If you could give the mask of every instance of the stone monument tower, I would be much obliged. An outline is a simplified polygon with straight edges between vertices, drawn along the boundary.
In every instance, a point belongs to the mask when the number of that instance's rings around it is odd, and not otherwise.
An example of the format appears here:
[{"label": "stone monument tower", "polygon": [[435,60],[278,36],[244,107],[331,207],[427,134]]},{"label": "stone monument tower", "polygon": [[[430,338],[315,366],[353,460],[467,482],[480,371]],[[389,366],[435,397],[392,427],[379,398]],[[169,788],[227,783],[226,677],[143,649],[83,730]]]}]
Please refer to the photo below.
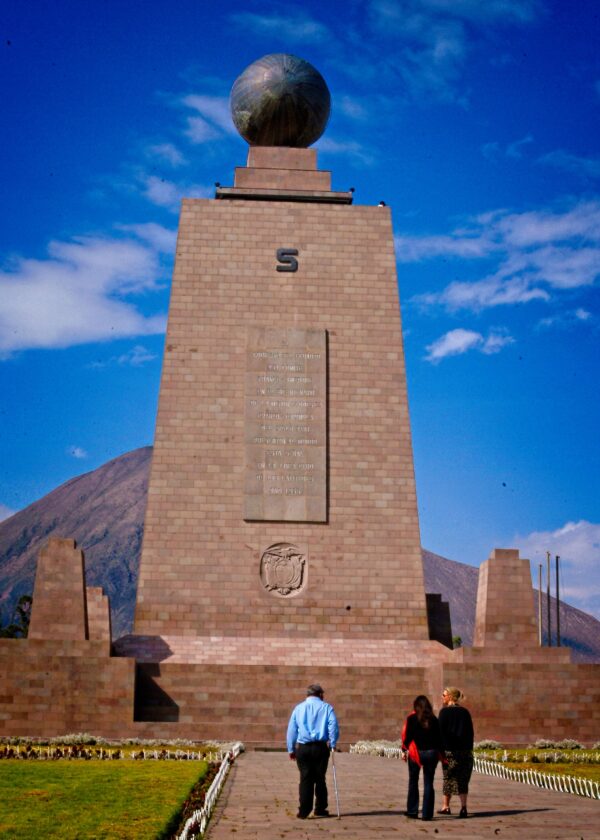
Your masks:
[{"label": "stone monument tower", "polygon": [[137,601],[135,633],[192,639],[205,636],[331,639],[429,639],[428,634],[391,217],[388,207],[352,205],[352,193],[331,190],[330,173],[316,169],[316,151],[305,147],[320,137],[329,116],[329,92],[321,75],[306,62],[288,55],[272,55],[253,63],[234,84],[231,100],[233,121],[250,145],[247,166],[236,169],[234,187],[218,187],[214,200],[184,200],[181,214]]}]

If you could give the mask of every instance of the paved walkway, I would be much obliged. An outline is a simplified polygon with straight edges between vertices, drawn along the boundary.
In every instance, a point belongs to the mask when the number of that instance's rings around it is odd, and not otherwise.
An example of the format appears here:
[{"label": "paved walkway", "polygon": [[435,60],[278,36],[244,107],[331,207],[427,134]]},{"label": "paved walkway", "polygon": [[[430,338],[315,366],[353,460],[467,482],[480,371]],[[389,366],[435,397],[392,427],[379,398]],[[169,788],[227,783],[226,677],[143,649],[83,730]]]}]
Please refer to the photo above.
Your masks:
[{"label": "paved walkway", "polygon": [[[289,760],[286,753],[250,752],[239,757],[232,769],[215,810],[207,836],[208,840],[270,840],[289,838],[324,840],[329,837],[350,840],[383,837],[425,838],[442,837],[499,840],[514,838],[521,840],[600,840],[600,802],[567,794],[550,792],[517,783],[476,774],[472,777],[469,807],[472,815],[467,820],[437,816],[431,823],[409,820],[403,816],[408,776],[405,764],[401,761],[346,753],[336,754],[336,766],[342,818],[298,820],[295,815],[297,811],[298,773],[295,763]],[[331,764],[328,779],[331,813],[336,815]],[[436,810],[441,804],[441,771],[436,776]],[[453,802],[455,813],[458,804]]]}]

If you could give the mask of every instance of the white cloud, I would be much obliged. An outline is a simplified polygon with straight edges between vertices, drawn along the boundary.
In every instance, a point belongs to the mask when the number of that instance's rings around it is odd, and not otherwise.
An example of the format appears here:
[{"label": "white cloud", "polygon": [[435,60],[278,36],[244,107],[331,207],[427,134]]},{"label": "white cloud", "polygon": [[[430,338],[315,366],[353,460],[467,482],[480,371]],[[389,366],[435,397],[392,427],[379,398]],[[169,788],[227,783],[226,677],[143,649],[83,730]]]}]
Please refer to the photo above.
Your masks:
[{"label": "white cloud", "polygon": [[49,244],[47,259],[20,259],[8,270],[0,272],[0,356],[5,358],[15,351],[36,348],[61,348],[91,342],[162,333],[166,322],[165,314],[145,316],[126,298],[159,290],[161,270],[158,255],[152,247],[136,240],[82,236],[67,242],[54,241]]},{"label": "white cloud", "polygon": [[541,6],[536,0],[428,0],[371,0],[367,7],[370,24],[378,35],[394,38],[397,46],[395,57],[386,61],[402,79],[406,88],[416,97],[426,94],[444,100],[465,101],[456,94],[456,86],[470,50],[471,41],[493,26],[506,25],[524,25],[534,20]]},{"label": "white cloud", "polygon": [[595,320],[591,312],[581,307],[574,310],[563,310],[558,314],[540,319],[537,325],[538,328],[547,328],[556,327],[566,329],[572,328],[582,323],[593,323]]},{"label": "white cloud", "polygon": [[215,96],[191,94],[183,98],[183,104],[190,108],[199,112],[205,120],[208,120],[223,131],[234,135],[237,133],[232,121],[228,97],[219,97]]},{"label": "white cloud", "polygon": [[118,364],[139,367],[157,358],[156,354],[154,354],[142,345],[136,345],[126,353],[119,356],[117,359]]},{"label": "white cloud", "polygon": [[174,167],[178,167],[187,164],[187,160],[180,150],[173,143],[163,143],[148,147],[147,152],[150,156],[155,157],[169,164]]},{"label": "white cloud", "polygon": [[147,175],[142,177],[143,188],[142,193],[144,197],[154,204],[175,213],[179,211],[182,198],[209,198],[214,194],[212,189],[198,185],[191,185],[183,183],[178,183],[152,175]]},{"label": "white cloud", "polygon": [[215,139],[221,136],[219,131],[202,117],[189,117],[187,121],[187,129],[185,133],[189,140],[195,144],[201,144]]},{"label": "white cloud", "polygon": [[513,142],[507,146],[506,153],[507,156],[513,158],[518,159],[522,158],[523,154],[522,150],[524,146],[533,143],[533,138],[529,133],[528,135],[518,140]]},{"label": "white cloud", "polygon": [[475,350],[487,355],[495,354],[509,344],[514,343],[514,339],[503,330],[491,330],[486,339],[480,332],[458,328],[446,333],[431,344],[427,346],[426,360],[434,364],[449,356],[461,355],[471,350]]},{"label": "white cloud", "polygon": [[359,101],[356,98],[347,95],[340,97],[339,106],[340,109],[345,115],[357,120],[363,120],[367,118],[368,112],[365,106]]},{"label": "white cloud", "polygon": [[513,540],[513,544],[519,547],[521,555],[530,559],[535,568],[534,580],[537,581],[537,563],[546,561],[546,551],[550,551],[553,563],[556,554],[560,555],[562,597],[582,610],[590,612],[600,619],[600,525],[581,520],[577,522],[568,522],[563,526],[553,531],[538,531],[523,535],[516,535]]},{"label": "white cloud", "polygon": [[500,246],[480,230],[472,232],[456,232],[450,235],[410,236],[396,235],[394,239],[397,259],[401,262],[414,262],[437,257],[448,257],[471,258],[485,257]]},{"label": "white cloud", "polygon": [[120,230],[133,233],[140,239],[146,242],[158,252],[169,254],[174,253],[176,245],[177,235],[177,230],[167,228],[159,224],[151,222],[147,223],[123,225],[118,226]]},{"label": "white cloud", "polygon": [[493,306],[526,303],[536,299],[549,300],[550,296],[544,289],[532,287],[530,279],[525,277],[505,280],[499,277],[489,277],[480,281],[474,282],[455,281],[450,284],[440,293],[427,293],[413,297],[412,301],[424,306],[433,305],[442,305],[451,311],[466,309],[473,311],[479,311]]},{"label": "white cloud", "polygon": [[541,11],[541,5],[539,0],[488,0],[484,3],[479,0],[417,0],[413,5],[436,12],[451,14],[473,23],[484,22],[527,23],[533,20]]},{"label": "white cloud", "polygon": [[528,145],[534,142],[533,135],[529,134],[521,138],[510,143],[504,148],[496,141],[486,143],[481,148],[482,153],[485,158],[492,161],[496,161],[502,156],[514,159],[521,159],[523,156],[523,148]]},{"label": "white cloud", "polygon": [[397,235],[395,239],[398,260],[402,262],[416,262],[434,258],[481,259],[495,260],[495,269],[476,281],[453,281],[441,291],[418,295],[412,300],[424,306],[441,305],[453,310],[464,308],[476,311],[493,306],[528,302],[532,300],[550,300],[553,292],[592,286],[600,275],[600,201],[585,201],[562,212],[546,210],[512,213],[502,210],[485,213],[471,221],[468,227],[457,228],[449,234],[415,236]]},{"label": "white cloud", "polygon": [[16,511],[12,510],[7,506],[1,503],[0,504],[0,521],[4,521],[16,513]]},{"label": "white cloud", "polygon": [[105,360],[97,360],[90,363],[87,367],[97,370],[103,369],[115,365],[137,367],[141,367],[147,363],[156,359],[156,355],[142,345],[136,345],[125,353],[111,356]]},{"label": "white cloud", "polygon": [[71,446],[66,449],[67,454],[74,458],[78,460],[86,459],[88,457],[88,453],[82,448],[78,446]]},{"label": "white cloud", "polygon": [[270,38],[283,39],[290,42],[302,42],[315,43],[323,41],[331,37],[329,30],[325,25],[310,17],[302,11],[289,9],[287,14],[283,15],[273,14],[258,14],[247,12],[232,14],[229,19],[245,31],[249,31]]},{"label": "white cloud", "polygon": [[190,94],[180,100],[184,106],[193,110],[197,115],[187,117],[187,127],[185,134],[190,142],[200,144],[221,138],[225,135],[237,135],[231,116],[228,97],[223,97],[195,94]]},{"label": "white cloud", "polygon": [[542,164],[549,165],[572,173],[586,179],[593,179],[600,178],[600,158],[594,158],[576,155],[562,150],[555,150],[539,158],[538,162]]},{"label": "white cloud", "polygon": [[353,158],[366,165],[372,165],[374,161],[373,157],[364,148],[361,144],[355,141],[337,141],[331,138],[325,137],[319,140],[316,145],[318,151],[327,154],[341,155]]}]

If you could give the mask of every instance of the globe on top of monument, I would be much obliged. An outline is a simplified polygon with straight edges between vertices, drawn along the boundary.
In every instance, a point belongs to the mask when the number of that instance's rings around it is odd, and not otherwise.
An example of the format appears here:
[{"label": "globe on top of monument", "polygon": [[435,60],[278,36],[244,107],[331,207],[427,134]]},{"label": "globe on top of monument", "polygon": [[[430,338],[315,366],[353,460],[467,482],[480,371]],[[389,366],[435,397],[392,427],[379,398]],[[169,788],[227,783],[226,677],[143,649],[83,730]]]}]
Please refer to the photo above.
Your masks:
[{"label": "globe on top of monument", "polygon": [[307,61],[289,54],[269,54],[249,65],[233,84],[230,99],[230,104],[233,121],[240,134],[250,145],[265,146],[308,147],[320,137],[325,129],[330,115],[330,94],[325,81],[319,72]]}]

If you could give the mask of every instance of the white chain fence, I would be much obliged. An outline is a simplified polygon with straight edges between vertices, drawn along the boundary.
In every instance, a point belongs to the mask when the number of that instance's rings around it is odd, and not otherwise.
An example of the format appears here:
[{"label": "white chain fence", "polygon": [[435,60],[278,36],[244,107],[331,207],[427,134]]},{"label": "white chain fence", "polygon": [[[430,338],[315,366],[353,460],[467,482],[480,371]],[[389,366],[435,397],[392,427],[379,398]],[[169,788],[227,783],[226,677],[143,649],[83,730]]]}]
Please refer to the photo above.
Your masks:
[{"label": "white chain fence", "polygon": [[229,753],[225,755],[221,763],[219,770],[206,794],[205,800],[202,808],[193,812],[186,822],[181,833],[177,836],[177,840],[189,840],[203,836],[205,832],[216,801],[227,776],[231,765],[237,756],[245,749],[241,742],[236,742]]},{"label": "white chain fence", "polygon": [[515,769],[506,767],[499,763],[475,757],[474,762],[474,768],[476,772],[501,778],[516,781],[545,789],[573,794],[594,799],[600,800],[600,783],[579,777],[563,774],[552,774],[530,769]]},{"label": "white chain fence", "polygon": [[[600,800],[600,783],[579,777],[563,774],[553,774],[530,769],[517,769],[509,768],[500,763],[474,756],[474,770],[480,773],[527,784],[544,789],[568,793],[594,799]],[[401,758],[401,748],[380,742],[360,742],[350,747],[350,753],[375,755],[383,757],[397,759]]]}]

